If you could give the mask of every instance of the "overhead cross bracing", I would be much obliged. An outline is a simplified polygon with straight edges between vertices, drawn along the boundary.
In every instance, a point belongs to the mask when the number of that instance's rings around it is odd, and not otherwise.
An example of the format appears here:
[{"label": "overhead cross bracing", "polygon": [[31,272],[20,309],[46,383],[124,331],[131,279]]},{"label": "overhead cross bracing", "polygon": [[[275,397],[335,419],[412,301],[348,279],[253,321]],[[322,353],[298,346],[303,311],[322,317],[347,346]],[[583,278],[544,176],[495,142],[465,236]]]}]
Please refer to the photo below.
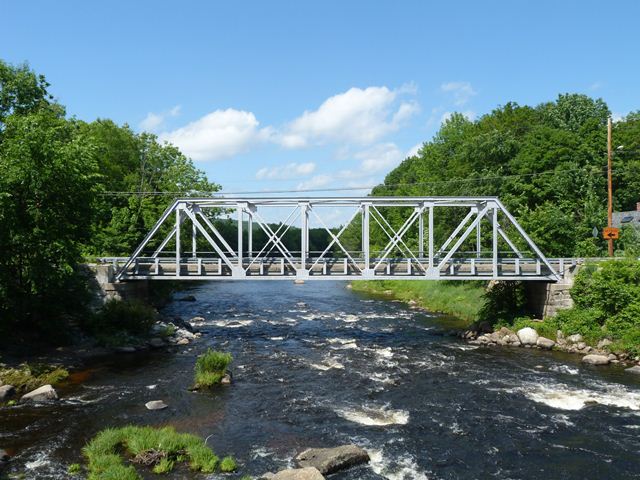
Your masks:
[{"label": "overhead cross bracing", "polygon": [[[371,279],[484,280],[531,280],[554,281],[560,279],[564,268],[563,260],[548,260],[497,197],[400,197],[236,198],[179,198],[166,210],[129,258],[103,258],[115,266],[117,280],[157,279],[182,280],[265,280],[292,279],[306,280],[335,279],[340,280]],[[348,213],[340,227],[329,227],[328,213],[338,209]],[[310,249],[311,230],[322,232],[327,241],[318,250]],[[225,220],[227,228],[222,232],[220,216],[231,217]],[[266,221],[275,213],[280,221]],[[233,222],[233,236],[229,236],[229,222]],[[292,231],[296,236],[294,246],[291,241]]]}]

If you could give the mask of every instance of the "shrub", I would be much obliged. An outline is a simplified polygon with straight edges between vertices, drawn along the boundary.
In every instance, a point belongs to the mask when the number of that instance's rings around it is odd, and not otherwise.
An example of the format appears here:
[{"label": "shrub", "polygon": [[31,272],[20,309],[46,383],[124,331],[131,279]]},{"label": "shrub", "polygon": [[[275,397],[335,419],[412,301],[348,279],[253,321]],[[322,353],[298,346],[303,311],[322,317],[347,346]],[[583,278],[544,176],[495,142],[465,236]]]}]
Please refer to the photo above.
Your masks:
[{"label": "shrub", "polygon": [[623,336],[628,332],[634,330],[640,332],[640,302],[637,301],[628,306],[618,314],[606,320],[605,325],[607,332],[610,332],[615,338],[619,338]]},{"label": "shrub", "polygon": [[220,468],[221,472],[232,472],[236,470],[237,468],[237,463],[232,457],[228,456],[224,458],[223,458],[221,462],[220,463]]},{"label": "shrub", "polygon": [[205,353],[199,356],[196,362],[195,371],[195,384],[196,388],[200,388],[209,387],[219,383],[224,376],[230,363],[232,362],[232,358],[231,354],[216,351],[208,349]]},{"label": "shrub", "polygon": [[555,321],[559,329],[568,334],[581,334],[587,339],[595,339],[601,336],[602,331],[601,326],[603,322],[603,313],[599,310],[592,308],[575,308],[559,311],[555,317]]},{"label": "shrub", "polygon": [[[159,428],[128,426],[117,429],[105,429],[97,435],[83,449],[83,454],[88,459],[89,480],[137,480],[142,478],[131,464],[125,467],[121,453],[125,453],[132,457],[132,461],[144,464],[153,464],[153,472],[158,474],[171,472],[176,463],[187,462],[192,470],[204,473],[214,473],[219,463],[218,458],[202,439],[190,434],[176,432],[172,427]],[[231,464],[235,465],[235,461],[230,457],[226,457],[225,469]]]},{"label": "shrub", "polygon": [[497,282],[485,293],[483,298],[484,302],[479,312],[479,321],[485,321],[492,325],[502,322],[510,322],[515,318],[525,315],[526,311],[526,299],[523,282]]},{"label": "shrub", "polygon": [[155,321],[157,316],[155,310],[151,307],[139,301],[131,301],[109,300],[103,306],[99,312],[95,315],[91,321],[90,328],[94,333],[104,334],[110,332],[119,332],[123,331],[132,334],[143,334],[148,332]]},{"label": "shrub", "polygon": [[24,364],[17,368],[9,368],[4,370],[0,370],[0,380],[6,384],[13,385],[19,392],[27,392],[48,384],[55,385],[66,379],[70,373],[66,369],[50,365],[37,364]]}]

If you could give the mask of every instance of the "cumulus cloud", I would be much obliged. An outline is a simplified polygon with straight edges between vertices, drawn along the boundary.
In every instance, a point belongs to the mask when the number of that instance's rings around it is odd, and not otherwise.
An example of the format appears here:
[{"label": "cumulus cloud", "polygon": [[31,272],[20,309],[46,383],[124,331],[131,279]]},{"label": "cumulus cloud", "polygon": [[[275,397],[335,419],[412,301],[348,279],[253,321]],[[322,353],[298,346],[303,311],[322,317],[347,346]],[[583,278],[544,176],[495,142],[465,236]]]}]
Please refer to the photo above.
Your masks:
[{"label": "cumulus cloud", "polygon": [[454,104],[457,106],[462,106],[466,104],[471,98],[477,94],[469,82],[449,82],[441,84],[440,89],[442,92],[452,94],[454,99]]},{"label": "cumulus cloud", "polygon": [[396,130],[408,119],[419,111],[418,105],[411,101],[400,101],[399,96],[411,94],[411,89],[403,87],[397,90],[393,90],[384,87],[352,88],[345,92],[333,96],[324,101],[318,109],[305,112],[286,126],[279,136],[280,144],[287,148],[299,148],[314,144],[323,144],[331,142],[355,143],[364,145],[373,143],[385,135]]},{"label": "cumulus cloud", "polygon": [[155,132],[158,128],[162,126],[167,118],[171,117],[175,117],[180,114],[181,106],[177,105],[170,109],[170,110],[158,113],[149,112],[143,120],[139,124],[139,128],[144,131]]},{"label": "cumulus cloud", "polygon": [[329,184],[334,181],[334,177],[330,175],[326,174],[317,175],[306,181],[299,183],[296,188],[298,190],[302,190],[317,189],[325,186]]},{"label": "cumulus cloud", "polygon": [[300,163],[293,162],[286,165],[277,166],[268,168],[266,167],[259,169],[256,173],[256,179],[280,180],[284,180],[302,177],[312,174],[315,170],[316,164],[312,162]]},{"label": "cumulus cloud", "polygon": [[354,157],[360,161],[360,169],[364,175],[369,175],[383,171],[387,171],[395,167],[405,158],[405,154],[393,143],[386,143],[376,145],[369,149],[356,153]]},{"label": "cumulus cloud", "polygon": [[185,126],[169,132],[162,133],[158,138],[176,145],[181,151],[195,160],[204,161],[216,160],[228,157],[244,152],[252,145],[268,139],[272,133],[270,128],[259,128],[259,123],[255,116],[252,112],[242,111],[230,108],[225,110],[216,110]]}]

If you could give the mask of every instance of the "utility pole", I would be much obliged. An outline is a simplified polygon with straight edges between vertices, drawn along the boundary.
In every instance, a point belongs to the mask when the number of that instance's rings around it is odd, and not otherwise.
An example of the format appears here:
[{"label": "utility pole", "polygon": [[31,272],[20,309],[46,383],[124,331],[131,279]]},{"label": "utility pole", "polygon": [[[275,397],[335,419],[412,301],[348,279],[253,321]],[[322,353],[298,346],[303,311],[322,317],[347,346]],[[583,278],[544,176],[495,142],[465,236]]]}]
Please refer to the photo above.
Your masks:
[{"label": "utility pole", "polygon": [[[607,146],[608,168],[608,227],[611,228],[612,226],[612,214],[613,210],[612,203],[612,121],[611,117],[608,118],[607,133]],[[609,256],[613,257],[614,252],[613,245],[613,238],[609,236],[608,241],[608,248]]]}]

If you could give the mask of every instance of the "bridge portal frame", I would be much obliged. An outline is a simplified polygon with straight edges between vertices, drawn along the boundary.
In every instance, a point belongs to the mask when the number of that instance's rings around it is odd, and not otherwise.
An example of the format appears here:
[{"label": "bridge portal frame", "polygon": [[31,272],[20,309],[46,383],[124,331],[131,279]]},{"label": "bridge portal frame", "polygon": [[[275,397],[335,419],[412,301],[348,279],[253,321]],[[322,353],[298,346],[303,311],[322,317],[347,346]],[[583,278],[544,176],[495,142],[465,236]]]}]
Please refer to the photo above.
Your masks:
[{"label": "bridge portal frame", "polygon": [[[561,278],[562,268],[559,273],[497,197],[240,197],[178,198],[169,206],[130,257],[102,259],[115,266],[117,280],[290,280],[420,279],[427,280],[538,280],[555,282]],[[446,241],[437,246],[434,237],[434,222],[437,208],[468,208],[466,216],[453,229]],[[235,213],[237,226],[237,246],[232,248],[215,226],[208,212],[215,210]],[[351,217],[337,233],[332,232],[318,212],[322,207],[341,207],[354,208]],[[309,218],[314,218],[328,233],[331,241],[323,252],[309,252]],[[359,214],[361,219],[361,252],[350,252],[339,239]],[[260,213],[268,207],[293,208],[285,220],[274,229]],[[394,228],[380,210],[397,207],[409,208],[411,213],[399,228]],[[171,222],[172,214],[175,218],[175,224],[150,257],[142,257],[142,252],[165,224]],[[299,219],[301,252],[291,252],[284,243],[284,236]],[[371,252],[370,231],[374,223],[388,237],[385,247],[379,252]],[[184,221],[191,222],[191,256],[186,256],[181,240]],[[525,258],[501,223],[510,225],[531,254]],[[256,225],[269,239],[259,251],[253,249],[253,232]],[[491,252],[482,252],[482,235],[483,221],[489,225]],[[200,234],[212,248],[214,256],[201,254],[197,248],[197,239]],[[464,257],[460,249],[475,231],[475,251]],[[419,245],[413,249],[408,246],[407,233],[417,224]],[[499,249],[499,241],[508,246],[511,257],[505,257]],[[334,245],[342,257],[328,256]],[[403,252],[403,257],[390,257],[394,251]],[[243,251],[245,230],[247,235],[247,251]],[[406,269],[396,268],[405,262]],[[173,239],[175,247],[167,249]]]}]

